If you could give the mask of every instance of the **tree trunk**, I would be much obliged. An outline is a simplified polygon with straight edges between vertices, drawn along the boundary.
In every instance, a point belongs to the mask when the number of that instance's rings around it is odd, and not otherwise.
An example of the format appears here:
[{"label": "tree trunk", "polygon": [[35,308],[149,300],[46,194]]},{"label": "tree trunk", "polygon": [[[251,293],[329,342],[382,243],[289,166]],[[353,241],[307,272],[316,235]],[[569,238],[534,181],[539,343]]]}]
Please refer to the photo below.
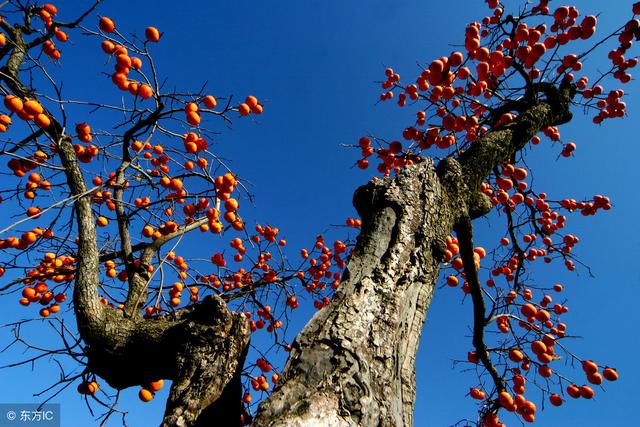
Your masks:
[{"label": "tree trunk", "polygon": [[[543,102],[532,98],[517,120],[480,138],[456,159],[444,158],[437,166],[428,158],[401,170],[395,178],[386,178],[359,188],[354,197],[354,204],[363,220],[363,227],[342,283],[331,304],[317,313],[297,337],[280,383],[260,406],[253,425],[261,427],[370,426],[413,426],[413,407],[415,395],[415,359],[422,326],[433,294],[446,245],[445,239],[455,227],[464,230],[466,257],[473,255],[471,220],[485,215],[492,207],[487,197],[479,192],[480,185],[497,166],[508,160],[528,143],[533,136],[546,127],[565,123],[572,118],[568,106],[576,88],[564,82],[560,87],[541,85],[539,90],[547,96]],[[474,301],[474,329],[484,330],[484,306]],[[474,338],[474,345],[481,350],[486,347],[480,335]],[[488,357],[482,355],[482,362],[489,371],[494,369]],[[474,268],[467,258],[465,270]]]},{"label": "tree trunk", "polygon": [[344,280],[330,305],[317,313],[301,333],[294,344],[281,384],[261,406],[253,425],[274,427],[297,426],[413,426],[413,406],[415,398],[415,358],[423,323],[433,294],[447,237],[455,220],[448,195],[431,160],[427,159],[400,172],[395,179],[388,178],[360,188],[354,196],[354,203],[363,219],[363,229],[348,265]]}]

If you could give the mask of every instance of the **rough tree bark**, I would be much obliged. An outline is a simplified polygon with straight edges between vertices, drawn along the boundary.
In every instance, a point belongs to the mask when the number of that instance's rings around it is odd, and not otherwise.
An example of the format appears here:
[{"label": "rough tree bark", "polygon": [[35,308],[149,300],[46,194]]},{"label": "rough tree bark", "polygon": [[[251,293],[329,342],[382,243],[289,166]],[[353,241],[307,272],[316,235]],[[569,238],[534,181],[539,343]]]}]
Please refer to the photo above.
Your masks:
[{"label": "rough tree bark", "polygon": [[[423,322],[433,294],[445,245],[443,240],[455,230],[463,241],[461,248],[472,248],[465,257],[465,272],[476,271],[470,264],[473,246],[471,220],[486,214],[491,208],[488,199],[479,192],[480,185],[494,168],[522,149],[535,134],[547,127],[567,122],[571,119],[569,103],[575,91],[570,85],[552,86],[538,88],[544,100],[531,99],[514,122],[481,138],[456,159],[444,159],[436,166],[430,158],[403,169],[396,177],[370,183],[357,191],[353,202],[363,220],[363,227],[343,281],[332,303],[314,316],[297,338],[279,384],[269,398],[261,404],[253,425],[263,427],[358,426],[412,426],[415,391],[415,358]],[[482,294],[478,291],[474,297],[474,322],[485,322]],[[490,371],[492,366],[486,357],[481,335],[473,343]]]},{"label": "rough tree bark", "polygon": [[328,307],[318,312],[296,339],[284,376],[284,382],[261,407],[255,425],[284,426],[391,426],[412,425],[415,390],[415,356],[424,319],[432,297],[447,236],[455,219],[454,210],[432,161],[428,159],[403,171],[394,179],[386,179],[360,188],[353,199],[363,221],[362,233],[349,262],[348,271],[338,293]]}]

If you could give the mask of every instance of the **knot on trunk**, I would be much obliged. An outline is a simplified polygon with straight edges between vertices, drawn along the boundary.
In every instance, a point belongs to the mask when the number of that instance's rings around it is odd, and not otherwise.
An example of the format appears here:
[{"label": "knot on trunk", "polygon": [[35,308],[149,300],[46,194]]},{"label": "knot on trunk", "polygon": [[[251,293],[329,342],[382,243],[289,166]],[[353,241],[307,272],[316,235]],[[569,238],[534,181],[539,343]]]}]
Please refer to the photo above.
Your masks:
[{"label": "knot on trunk", "polygon": [[389,179],[387,178],[381,180],[371,181],[364,185],[359,187],[354,193],[353,200],[353,204],[360,217],[362,218],[363,222],[370,218],[384,200],[384,195]]}]

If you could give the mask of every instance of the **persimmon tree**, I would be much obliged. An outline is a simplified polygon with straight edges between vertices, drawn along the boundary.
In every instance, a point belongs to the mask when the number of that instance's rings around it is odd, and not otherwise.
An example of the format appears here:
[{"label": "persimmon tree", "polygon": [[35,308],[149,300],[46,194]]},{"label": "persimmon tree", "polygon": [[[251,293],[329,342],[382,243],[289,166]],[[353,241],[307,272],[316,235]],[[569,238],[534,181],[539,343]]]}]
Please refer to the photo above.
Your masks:
[{"label": "persimmon tree", "polygon": [[[561,263],[570,271],[582,268],[573,252],[580,239],[569,232],[570,215],[593,215],[612,208],[608,197],[597,195],[588,201],[557,197],[532,187],[525,156],[539,144],[553,144],[560,156],[571,158],[577,144],[561,140],[560,127],[573,119],[573,110],[580,110],[596,124],[625,116],[624,85],[638,61],[628,51],[640,36],[640,3],[630,4],[629,21],[602,34],[595,15],[581,15],[576,7],[527,2],[508,8],[496,0],[487,0],[490,15],[467,25],[460,41],[465,47],[432,61],[406,82],[391,68],[387,69],[380,101],[413,110],[408,128],[400,124],[398,141],[367,134],[358,141],[359,169],[377,166],[375,176],[355,192],[353,202],[360,217],[345,222],[360,233],[356,239],[330,242],[318,234],[312,248],[290,254],[276,224],[250,224],[241,203],[251,197],[240,178],[215,151],[216,127],[263,113],[263,105],[255,95],[240,98],[172,87],[153,60],[154,45],[162,42],[162,31],[152,27],[132,37],[112,19],[99,15],[99,0],[78,16],[63,20],[55,5],[10,0],[3,5],[0,40],[0,83],[5,109],[0,118],[6,172],[0,192],[3,204],[19,215],[5,218],[0,235],[2,292],[25,307],[25,319],[13,323],[15,342],[38,354],[20,363],[31,363],[52,354],[69,356],[77,365],[49,389],[53,396],[72,385],[92,404],[105,406],[104,420],[118,412],[118,390],[138,386],[140,400],[148,402],[168,379],[172,382],[162,425],[349,426],[412,426],[415,391],[415,357],[424,320],[435,289],[460,288],[471,302],[473,335],[466,361],[477,375],[468,396],[478,401],[477,426],[502,426],[501,420],[534,422],[539,400],[559,407],[567,397],[591,399],[602,382],[619,378],[614,368],[571,351],[562,284],[532,275],[536,263]],[[51,71],[63,59],[63,45],[76,36],[95,39],[95,57],[86,60],[113,82],[113,94],[72,100]],[[505,225],[492,250],[475,246],[473,220],[490,214]],[[291,313],[302,301],[311,300],[318,311],[291,343],[284,331]],[[22,329],[47,324],[60,335],[60,349],[44,349],[23,338]],[[583,70],[583,60],[594,55],[608,55],[612,68],[599,74]],[[272,348],[251,347],[251,333],[264,329],[272,339]],[[277,370],[269,357],[275,347],[291,352],[287,364]],[[182,242],[197,233],[199,252],[181,255]],[[65,310],[75,317],[75,328],[64,322]]]}]

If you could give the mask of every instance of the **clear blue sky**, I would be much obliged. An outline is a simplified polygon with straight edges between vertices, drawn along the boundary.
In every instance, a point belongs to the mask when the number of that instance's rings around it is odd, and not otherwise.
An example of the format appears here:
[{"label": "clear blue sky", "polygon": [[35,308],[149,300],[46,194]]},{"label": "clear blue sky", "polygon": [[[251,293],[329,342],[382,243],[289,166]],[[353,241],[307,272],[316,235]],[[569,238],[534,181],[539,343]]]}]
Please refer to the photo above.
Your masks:
[{"label": "clear blue sky", "polygon": [[[170,7],[168,2],[106,0],[97,13],[112,17],[122,31],[142,35],[145,27],[153,24],[166,34],[153,50],[160,73],[182,88],[197,88],[206,80],[215,94],[256,95],[265,102],[265,113],[254,122],[237,120],[217,138],[223,154],[234,159],[233,169],[255,185],[256,205],[254,217],[280,227],[292,249],[310,245],[316,234],[355,215],[351,202],[352,191],[369,177],[354,167],[357,153],[338,146],[368,133],[394,139],[412,120],[415,110],[375,104],[386,65],[407,76],[418,75],[416,60],[423,63],[446,54],[463,41],[465,24],[484,16],[488,10],[481,0],[430,2],[414,0],[380,1],[310,0],[306,1],[220,2],[182,1],[178,10]],[[639,352],[636,328],[640,316],[635,297],[640,280],[636,265],[640,250],[637,177],[637,126],[640,110],[637,80],[624,88],[633,95],[627,99],[629,117],[596,127],[577,110],[575,121],[561,129],[564,141],[575,141],[578,146],[574,158],[556,160],[558,150],[540,146],[530,156],[536,188],[545,190],[554,198],[589,198],[596,193],[610,195],[615,208],[593,217],[570,216],[569,229],[582,238],[577,252],[596,275],[592,279],[582,270],[571,274],[551,268],[538,269],[536,279],[545,284],[564,282],[571,310],[566,319],[572,334],[584,337],[571,344],[578,354],[614,365],[622,375],[618,382],[607,386],[607,393],[598,391],[594,401],[571,401],[561,408],[550,408],[537,414],[537,426],[625,426],[635,424],[640,376],[635,355]],[[464,358],[471,345],[468,327],[472,318],[470,301],[463,302],[458,288],[438,290],[426,322],[417,362],[416,426],[445,426],[475,415],[475,405],[466,395],[475,375],[453,366],[452,360]],[[64,48],[62,62],[55,73],[63,77],[68,97],[85,98],[113,90],[102,77],[104,56],[96,49],[97,41],[71,32],[73,44]],[[58,375],[54,364],[42,361],[31,367],[0,371],[0,402],[38,402],[32,394],[49,385]],[[161,392],[151,404],[141,404],[134,389],[123,392],[121,399],[130,426],[158,425],[166,394]],[[583,13],[600,13],[600,29],[605,31],[629,18],[632,1],[607,2],[580,0],[577,5]],[[97,425],[80,396],[72,388],[53,400],[62,404],[64,427]],[[504,223],[477,220],[478,243],[490,248],[503,233]],[[26,316],[13,297],[4,298],[0,324]],[[74,17],[80,2],[59,2],[61,17]],[[605,71],[606,50],[599,50],[588,67]],[[20,359],[22,354],[10,351],[0,354],[0,365]],[[9,340],[9,330],[0,330],[0,343]],[[297,317],[299,327],[305,319],[304,310]],[[87,25],[98,24],[92,17]],[[541,407],[539,395],[533,400]]]}]

